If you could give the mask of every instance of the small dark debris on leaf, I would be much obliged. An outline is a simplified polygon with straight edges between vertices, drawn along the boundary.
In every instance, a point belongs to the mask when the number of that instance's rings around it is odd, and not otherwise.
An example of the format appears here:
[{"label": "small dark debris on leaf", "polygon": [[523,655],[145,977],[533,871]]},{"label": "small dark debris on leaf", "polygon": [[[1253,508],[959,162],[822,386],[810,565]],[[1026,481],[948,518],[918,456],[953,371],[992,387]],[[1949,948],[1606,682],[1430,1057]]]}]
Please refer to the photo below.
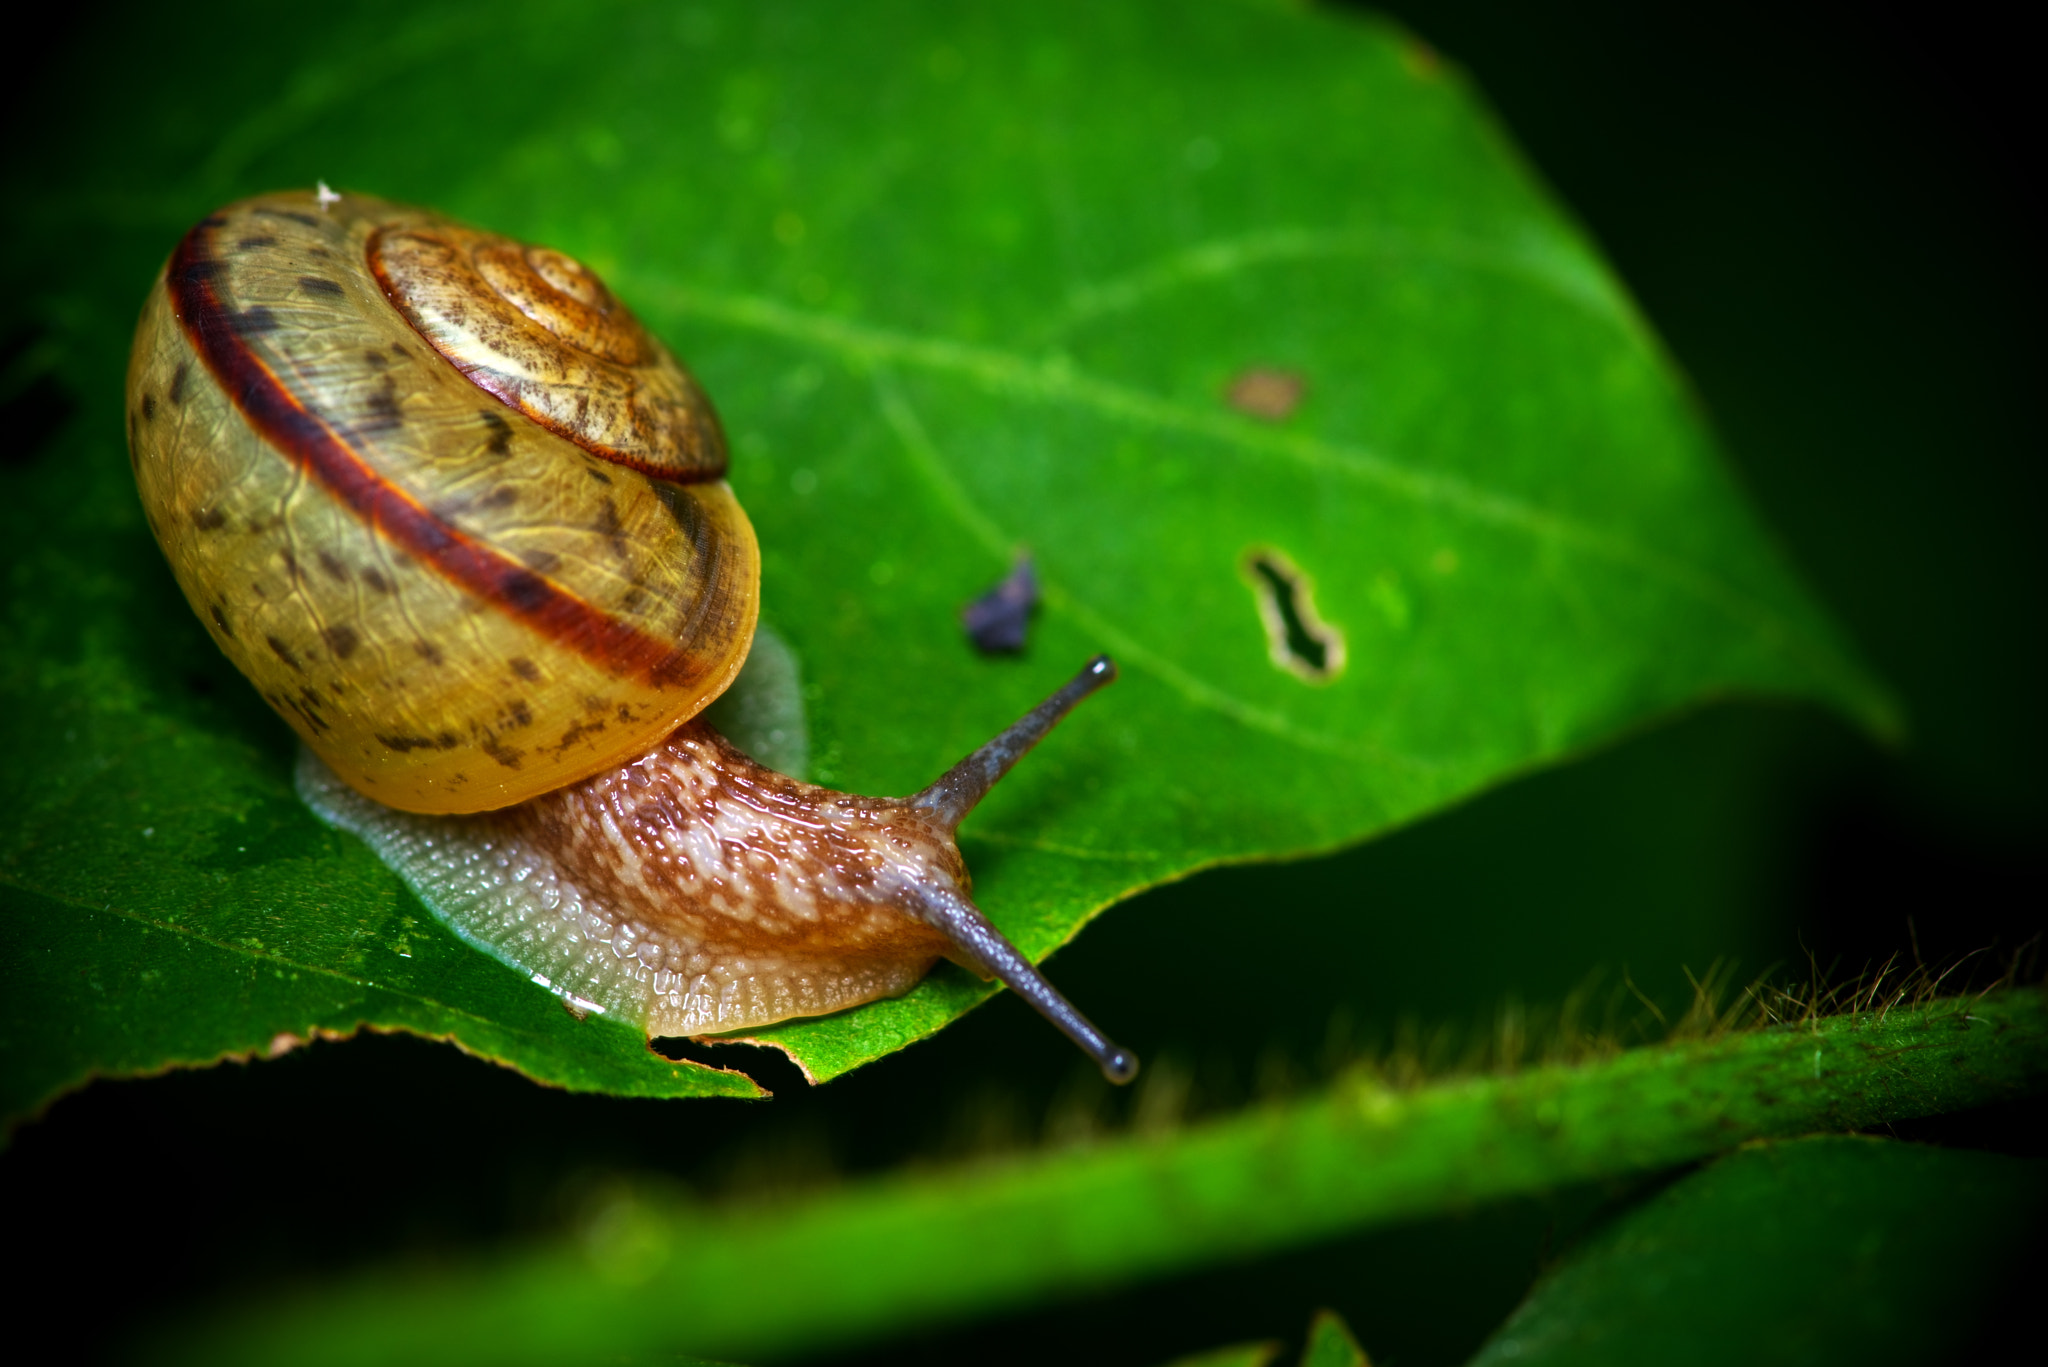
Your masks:
[{"label": "small dark debris on leaf", "polygon": [[1225,397],[1230,406],[1251,416],[1269,421],[1283,421],[1294,413],[1305,397],[1307,386],[1306,378],[1296,372],[1273,368],[1251,367],[1239,373],[1229,384]]},{"label": "small dark debris on leaf", "polygon": [[1017,653],[1026,645],[1029,616],[1037,603],[1038,587],[1030,556],[1020,556],[1008,576],[988,591],[964,607],[961,612],[962,625],[975,647],[986,653]]}]

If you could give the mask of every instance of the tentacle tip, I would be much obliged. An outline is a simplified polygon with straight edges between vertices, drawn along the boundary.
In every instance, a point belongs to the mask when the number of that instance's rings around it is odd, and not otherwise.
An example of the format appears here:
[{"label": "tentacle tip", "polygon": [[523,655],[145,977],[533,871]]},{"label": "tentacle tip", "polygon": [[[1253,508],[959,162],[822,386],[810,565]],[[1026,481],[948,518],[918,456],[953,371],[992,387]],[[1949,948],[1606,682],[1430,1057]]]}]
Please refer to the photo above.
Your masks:
[{"label": "tentacle tip", "polygon": [[1127,1085],[1135,1079],[1140,1069],[1140,1061],[1133,1052],[1117,1046],[1111,1046],[1099,1059],[1101,1070],[1108,1081],[1116,1085]]},{"label": "tentacle tip", "polygon": [[1084,675],[1100,684],[1106,684],[1115,680],[1118,673],[1117,668],[1112,658],[1106,653],[1094,657],[1087,665]]}]

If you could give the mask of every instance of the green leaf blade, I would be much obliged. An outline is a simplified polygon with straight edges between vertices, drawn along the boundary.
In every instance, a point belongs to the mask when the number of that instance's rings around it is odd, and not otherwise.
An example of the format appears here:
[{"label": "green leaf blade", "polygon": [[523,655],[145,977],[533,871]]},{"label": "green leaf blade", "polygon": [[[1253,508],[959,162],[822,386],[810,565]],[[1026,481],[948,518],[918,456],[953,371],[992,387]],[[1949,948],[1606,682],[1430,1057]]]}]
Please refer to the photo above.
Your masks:
[{"label": "green leaf blade", "polygon": [[1865,1137],[1830,1136],[1745,1147],[1684,1178],[1621,1217],[1555,1269],[1473,1360],[1473,1367],[1505,1363],[1829,1364],[1910,1363],[1947,1358],[1969,1344],[1977,1313],[2023,1273],[2013,1260],[2029,1242],[2048,1203],[2048,1165],[1998,1154],[1928,1148]]},{"label": "green leaf blade", "polygon": [[[716,4],[686,13],[525,3],[516,22],[460,9],[225,24],[248,87],[179,93],[187,117],[138,131],[85,119],[52,165],[13,259],[40,263],[32,296],[85,408],[61,471],[48,459],[7,473],[6,532],[23,548],[6,623],[6,723],[21,780],[4,788],[0,880],[77,915],[98,904],[153,926],[204,918],[220,943],[290,944],[307,971],[366,983],[352,947],[400,922],[414,958],[393,976],[421,1006],[365,1005],[346,1023],[318,995],[233,1029],[232,1053],[305,1028],[406,1028],[454,1038],[550,1082],[672,1096],[736,1085],[583,1030],[603,1066],[579,1073],[577,1031],[531,1021],[557,1008],[507,969],[462,967],[459,943],[289,798],[283,737],[187,618],[135,510],[118,444],[121,358],[149,265],[214,202],[307,178],[426,203],[589,259],[700,373],[733,434],[734,481],[765,547],[765,617],[794,648],[806,684],[815,778],[861,792],[917,789],[1101,649],[1126,671],[999,789],[963,832],[982,904],[1028,953],[1042,958],[1124,894],[1219,862],[1301,855],[1361,840],[1702,699],[1751,692],[1821,700],[1888,732],[1897,717],[1745,508],[1683,383],[1594,250],[1529,177],[1472,92],[1384,24],[1254,7],[1023,5],[967,15],[907,2],[851,14]],[[944,971],[901,1000],[760,1032],[822,1080],[931,1034],[988,993]],[[1318,685],[1276,666],[1244,558],[1259,546],[1283,553],[1346,648],[1345,669]],[[1046,598],[1023,661],[976,657],[955,616],[1023,547],[1035,555]],[[143,28],[94,75],[164,92],[199,38]],[[1265,417],[1230,403],[1231,383],[1261,366],[1299,377],[1300,405]],[[93,1010],[55,982],[36,987],[29,1015]],[[1113,1003],[1083,1003],[1122,1036]]]}]

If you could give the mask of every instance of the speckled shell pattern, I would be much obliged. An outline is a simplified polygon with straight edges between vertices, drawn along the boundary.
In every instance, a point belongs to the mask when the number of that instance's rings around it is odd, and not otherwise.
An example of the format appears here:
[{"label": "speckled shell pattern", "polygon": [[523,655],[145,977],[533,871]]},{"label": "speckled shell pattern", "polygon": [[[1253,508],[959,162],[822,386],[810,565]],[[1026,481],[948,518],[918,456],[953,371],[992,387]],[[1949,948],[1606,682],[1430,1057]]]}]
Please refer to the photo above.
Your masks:
[{"label": "speckled shell pattern", "polygon": [[641,1026],[651,1036],[725,1032],[834,1011],[908,990],[943,956],[981,973],[941,931],[908,913],[924,884],[968,894],[969,880],[948,828],[909,801],[854,796],[810,785],[761,768],[698,720],[635,761],[507,810],[467,817],[418,817],[365,802],[312,761],[300,766],[300,791],[325,818],[364,837],[464,937],[582,1009]]},{"label": "speckled shell pattern", "polygon": [[363,794],[406,811],[438,813],[494,810],[584,779],[647,752],[726,688],[746,657],[758,606],[759,555],[752,528],[726,484],[718,421],[693,380],[584,267],[567,257],[374,199],[293,193],[241,201],[201,221],[175,251],[142,312],[128,383],[130,452],[147,517],[188,600],[221,648],[327,765]]}]

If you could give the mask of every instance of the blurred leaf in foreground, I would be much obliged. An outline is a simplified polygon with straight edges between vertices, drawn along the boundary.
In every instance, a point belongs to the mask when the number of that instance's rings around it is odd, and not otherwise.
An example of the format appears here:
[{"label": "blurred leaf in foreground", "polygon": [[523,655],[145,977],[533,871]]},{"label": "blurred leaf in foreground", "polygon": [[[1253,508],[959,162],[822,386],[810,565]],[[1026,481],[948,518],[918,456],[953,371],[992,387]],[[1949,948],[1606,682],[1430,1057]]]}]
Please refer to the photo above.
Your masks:
[{"label": "blurred leaf in foreground", "polygon": [[1279,1356],[1280,1346],[1268,1341],[1232,1345],[1175,1358],[1163,1367],[1269,1367]]},{"label": "blurred leaf in foreground", "polygon": [[[1317,1311],[1311,1323],[1303,1352],[1299,1360],[1300,1367],[1370,1367],[1369,1359],[1359,1346],[1341,1317],[1328,1310]],[[1280,1358],[1281,1346],[1270,1341],[1223,1347],[1174,1359],[1167,1367],[1266,1367]]]},{"label": "blurred leaf in foreground", "polygon": [[2048,1163],[1979,1152],[1937,1149],[1871,1138],[1832,1135],[1745,1147],[1678,1181],[1624,1215],[1565,1259],[1473,1360],[1474,1367],[1507,1364],[1783,1364],[1815,1367],[1946,1361],[1970,1345],[1978,1313],[2028,1276],[2025,1259],[2039,1253],[2041,1220],[2048,1211]]},{"label": "blurred leaf in foreground", "polygon": [[2032,990],[1671,1043],[1586,1062],[1396,1090],[1362,1075],[1313,1098],[1173,1131],[927,1175],[905,1175],[858,1184],[805,1201],[715,1210],[628,1199],[593,1226],[603,1233],[461,1266],[372,1270],[192,1328],[157,1345],[164,1360],[348,1365],[423,1356],[440,1363],[552,1364],[570,1357],[680,1349],[753,1358],[872,1340],[933,1324],[1305,1244],[1320,1238],[1601,1178],[1649,1172],[1709,1156],[1748,1139],[1883,1123],[2037,1092],[2048,1078],[2048,1002]]},{"label": "blurred leaf in foreground", "polygon": [[1330,1311],[1318,1311],[1311,1325],[1308,1338],[1301,1360],[1301,1367],[1372,1367],[1369,1358],[1341,1317]]}]

